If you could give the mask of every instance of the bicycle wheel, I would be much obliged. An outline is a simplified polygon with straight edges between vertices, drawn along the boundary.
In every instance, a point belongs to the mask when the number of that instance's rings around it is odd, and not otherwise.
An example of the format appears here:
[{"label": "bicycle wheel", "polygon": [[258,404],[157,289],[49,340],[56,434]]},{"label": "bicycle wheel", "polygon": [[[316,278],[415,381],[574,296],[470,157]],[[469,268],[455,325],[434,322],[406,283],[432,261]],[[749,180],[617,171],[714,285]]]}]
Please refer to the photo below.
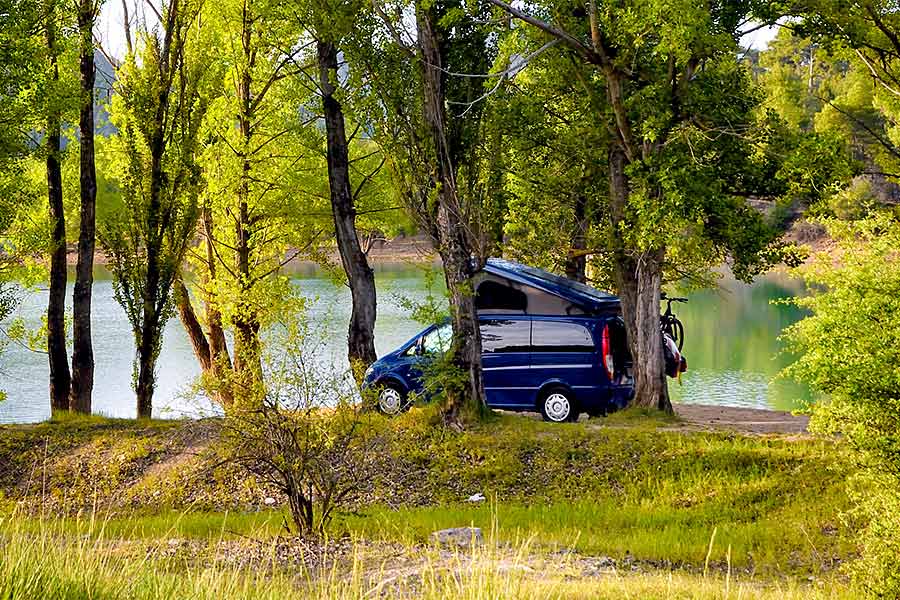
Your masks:
[{"label": "bicycle wheel", "polygon": [[682,350],[684,342],[684,331],[682,323],[677,318],[673,317],[669,327],[671,330],[671,334],[673,338],[677,345],[679,352]]}]

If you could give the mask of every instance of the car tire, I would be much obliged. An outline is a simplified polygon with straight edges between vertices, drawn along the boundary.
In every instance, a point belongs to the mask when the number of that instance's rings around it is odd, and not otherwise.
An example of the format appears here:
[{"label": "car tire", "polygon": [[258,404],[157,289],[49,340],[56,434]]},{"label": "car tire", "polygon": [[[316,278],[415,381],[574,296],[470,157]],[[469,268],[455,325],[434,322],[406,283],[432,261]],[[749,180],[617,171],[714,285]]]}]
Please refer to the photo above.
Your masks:
[{"label": "car tire", "polygon": [[539,408],[544,421],[560,423],[567,422],[574,422],[578,420],[579,413],[576,401],[571,391],[567,388],[558,386],[550,388],[541,395],[539,402]]},{"label": "car tire", "polygon": [[376,405],[378,411],[387,416],[395,416],[405,411],[408,407],[408,395],[405,389],[395,383],[389,382],[379,387]]}]

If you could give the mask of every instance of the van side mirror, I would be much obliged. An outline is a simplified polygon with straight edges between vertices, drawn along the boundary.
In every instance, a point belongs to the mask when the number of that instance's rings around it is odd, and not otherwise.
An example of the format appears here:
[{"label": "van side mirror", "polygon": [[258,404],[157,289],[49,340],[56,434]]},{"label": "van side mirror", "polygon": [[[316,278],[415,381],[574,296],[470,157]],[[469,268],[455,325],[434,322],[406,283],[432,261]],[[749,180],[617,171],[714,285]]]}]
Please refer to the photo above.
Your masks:
[{"label": "van side mirror", "polygon": [[421,356],[425,354],[424,349],[424,337],[420,337],[416,342],[414,354],[418,356]]}]

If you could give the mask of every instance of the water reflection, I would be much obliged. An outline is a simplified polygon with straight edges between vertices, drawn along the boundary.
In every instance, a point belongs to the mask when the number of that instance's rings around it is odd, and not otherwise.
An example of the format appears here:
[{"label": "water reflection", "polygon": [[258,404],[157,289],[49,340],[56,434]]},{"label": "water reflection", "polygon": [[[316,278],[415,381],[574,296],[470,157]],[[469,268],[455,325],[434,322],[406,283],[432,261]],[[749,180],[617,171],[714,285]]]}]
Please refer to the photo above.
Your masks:
[{"label": "water reflection", "polygon": [[683,378],[681,386],[675,382],[670,386],[673,401],[788,410],[798,408],[811,401],[811,393],[807,387],[788,380],[776,380],[776,375],[792,360],[784,352],[778,337],[783,329],[803,317],[804,313],[795,306],[775,302],[803,293],[802,284],[781,274],[771,274],[749,285],[727,278],[723,279],[719,289],[690,293],[690,303],[676,305],[678,315],[685,325],[686,337],[684,350],[690,369]]}]

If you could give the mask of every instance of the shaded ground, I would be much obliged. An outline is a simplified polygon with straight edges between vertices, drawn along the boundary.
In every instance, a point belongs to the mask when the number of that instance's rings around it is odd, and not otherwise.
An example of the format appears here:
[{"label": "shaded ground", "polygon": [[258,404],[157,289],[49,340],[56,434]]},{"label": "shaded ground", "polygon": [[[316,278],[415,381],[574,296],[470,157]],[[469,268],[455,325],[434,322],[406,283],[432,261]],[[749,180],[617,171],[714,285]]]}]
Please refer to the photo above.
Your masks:
[{"label": "shaded ground", "polygon": [[760,409],[741,408],[690,404],[677,404],[674,409],[681,422],[674,427],[697,430],[728,430],[746,434],[801,434],[808,433],[809,416],[795,415],[789,412]]}]

